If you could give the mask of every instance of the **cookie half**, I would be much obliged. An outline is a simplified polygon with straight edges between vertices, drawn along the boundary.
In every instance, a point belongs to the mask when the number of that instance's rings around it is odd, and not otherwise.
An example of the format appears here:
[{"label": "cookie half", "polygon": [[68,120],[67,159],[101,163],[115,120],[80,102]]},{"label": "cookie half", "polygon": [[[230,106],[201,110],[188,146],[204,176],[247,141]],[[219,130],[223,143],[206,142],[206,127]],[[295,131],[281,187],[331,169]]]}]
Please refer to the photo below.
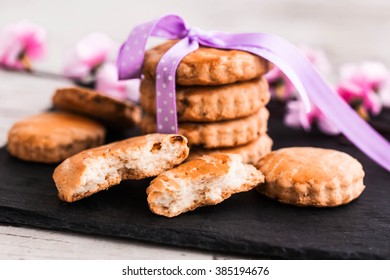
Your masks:
[{"label": "cookie half", "polygon": [[61,88],[56,91],[53,97],[53,105],[57,108],[67,111],[79,113],[98,120],[111,127],[123,129],[131,128],[139,123],[141,118],[141,110],[139,106],[129,101],[123,101],[112,98],[93,90],[76,87],[70,88]]},{"label": "cookie half", "polygon": [[81,152],[67,159],[56,168],[53,175],[60,199],[68,202],[72,202],[78,200],[115,185],[119,184],[122,180],[133,179],[141,179],[155,176],[181,163],[187,158],[189,151],[186,138],[180,135],[172,134],[154,134],[131,138]]},{"label": "cookie half", "polygon": [[295,147],[281,149],[270,153],[259,161],[256,167],[264,173],[266,180],[265,184],[259,187],[258,191],[266,196],[280,201],[281,202],[301,206],[332,207],[346,204],[357,198],[361,194],[365,187],[363,182],[364,174],[362,166],[356,159],[345,153],[334,150],[308,147]]},{"label": "cookie half", "polygon": [[[228,121],[224,121],[209,123],[191,123],[189,122],[179,123],[179,133],[187,137],[190,145],[198,145],[207,148],[212,148],[233,147],[246,144],[256,139],[261,135],[265,134],[267,129],[267,124],[269,113],[266,108],[262,108],[257,112],[247,117]],[[155,117],[151,115],[145,115],[141,122],[141,131],[146,134],[157,132]]]},{"label": "cookie half", "polygon": [[204,155],[210,155],[215,153],[219,153],[238,154],[242,157],[243,162],[247,164],[255,164],[263,157],[271,151],[272,146],[273,142],[271,138],[266,134],[259,137],[255,140],[245,145],[240,146],[231,148],[213,149],[207,149],[196,147],[192,147],[189,155],[186,161],[189,161],[200,157]]},{"label": "cookie half", "polygon": [[7,149],[10,154],[22,160],[45,163],[54,163],[59,162],[83,150],[103,144],[105,136],[105,129],[101,124],[86,118],[79,116],[61,112],[52,112],[48,113],[44,113],[27,118],[14,124],[8,132],[8,142]]},{"label": "cookie half", "polygon": [[[192,86],[182,87],[178,86],[176,90],[176,97],[177,115],[179,121],[208,122],[234,119],[248,116],[256,112],[270,101],[270,94],[268,90],[268,84],[265,78],[252,80],[247,82],[236,83],[222,86]],[[155,83],[151,80],[145,78],[141,83],[141,89],[140,104],[147,113],[156,115]]]},{"label": "cookie half", "polygon": [[[227,84],[259,78],[267,72],[271,67],[269,62],[262,58],[247,52],[236,50],[227,50],[204,47],[202,47],[184,57],[179,64],[176,73],[176,84],[181,85],[220,85]],[[156,75],[156,67],[161,58],[177,41],[170,41],[147,51],[144,58],[143,73],[148,78],[154,80]]]},{"label": "cookie half", "polygon": [[237,193],[251,190],[264,181],[264,175],[252,165],[243,164],[239,155],[227,154],[212,154],[212,155],[193,160],[183,164],[171,170],[164,172],[154,179],[146,191],[148,196],[147,200],[150,208],[153,213],[169,217],[173,217],[185,212],[190,211],[202,206],[218,204],[232,195]]}]

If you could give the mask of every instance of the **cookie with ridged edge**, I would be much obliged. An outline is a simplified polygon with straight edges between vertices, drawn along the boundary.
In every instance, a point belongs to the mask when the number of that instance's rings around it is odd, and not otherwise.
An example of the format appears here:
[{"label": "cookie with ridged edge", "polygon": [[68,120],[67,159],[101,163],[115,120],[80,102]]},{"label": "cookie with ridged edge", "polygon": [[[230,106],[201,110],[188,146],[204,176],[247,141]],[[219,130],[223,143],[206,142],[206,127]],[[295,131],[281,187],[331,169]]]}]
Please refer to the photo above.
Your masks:
[{"label": "cookie with ridged edge", "polygon": [[[243,82],[220,86],[178,86],[176,89],[176,102],[178,121],[209,122],[234,119],[248,116],[256,112],[270,101],[270,94],[268,90],[268,84],[265,78]],[[145,78],[141,83],[141,89],[140,104],[147,113],[156,115],[155,83],[151,80]]]},{"label": "cookie with ridged edge", "polygon": [[346,204],[357,198],[361,194],[365,187],[363,182],[364,174],[362,166],[356,159],[345,153],[336,150],[307,147],[293,147],[273,151],[259,161],[255,166],[265,174],[266,180],[264,184],[258,187],[258,191],[266,196],[277,200],[283,203],[291,204],[299,206],[332,207]]},{"label": "cookie with ridged edge", "polygon": [[58,192],[59,199],[69,202],[73,202],[118,184],[123,180],[131,179],[136,180],[156,176],[165,171],[170,169],[184,161],[187,158],[189,151],[186,138],[180,135],[174,134],[154,134],[130,138],[81,152],[67,159],[58,166],[55,170],[53,176]]},{"label": "cookie with ridged edge", "polygon": [[235,154],[213,154],[190,161],[163,173],[154,179],[146,190],[148,203],[150,208],[153,213],[169,217],[173,217],[185,212],[190,211],[202,206],[213,205],[217,204],[228,198],[235,193],[243,192],[251,190],[264,181],[264,175],[252,165],[243,164],[240,156]]},{"label": "cookie with ridged edge", "polygon": [[[210,48],[201,46],[200,48],[184,57],[179,64],[176,73],[176,84],[181,85],[220,85],[227,84],[259,78],[266,73],[271,67],[269,62],[262,58],[247,52],[236,50],[229,50]],[[143,71],[144,75],[150,79],[154,80],[156,75],[156,67],[161,58],[177,41],[173,40],[162,44],[147,51],[144,58]]]},{"label": "cookie with ridged edge", "polygon": [[[212,148],[233,147],[246,144],[256,139],[261,135],[265,134],[267,130],[267,125],[269,114],[268,110],[266,108],[262,108],[257,112],[247,117],[233,120],[208,123],[203,123],[187,122],[179,123],[179,133],[187,137],[190,146],[197,145],[207,148]],[[140,123],[141,131],[145,134],[157,132],[155,116],[151,115],[145,115]]]},{"label": "cookie with ridged edge", "polygon": [[139,123],[141,118],[141,108],[134,103],[128,100],[124,101],[112,98],[96,91],[89,89],[78,87],[71,87],[69,88],[61,88],[56,91],[52,99],[53,103],[55,107],[63,110],[82,114],[100,121],[111,127],[119,129],[125,129],[133,127]]},{"label": "cookie with ridged edge", "polygon": [[106,132],[104,127],[100,124],[92,120],[80,116],[62,112],[48,112],[29,117],[14,124],[8,132],[8,143],[7,148],[9,153],[18,158],[23,160],[44,163],[54,163],[59,162],[83,150],[103,144]]},{"label": "cookie with ridged edge", "polygon": [[222,153],[237,154],[241,155],[244,163],[249,164],[256,164],[259,160],[270,152],[271,152],[273,142],[271,138],[267,134],[263,134],[255,140],[247,144],[231,148],[212,149],[208,149],[197,147],[192,147],[189,155],[186,161],[189,161],[200,157],[204,155],[208,155],[216,153]]}]

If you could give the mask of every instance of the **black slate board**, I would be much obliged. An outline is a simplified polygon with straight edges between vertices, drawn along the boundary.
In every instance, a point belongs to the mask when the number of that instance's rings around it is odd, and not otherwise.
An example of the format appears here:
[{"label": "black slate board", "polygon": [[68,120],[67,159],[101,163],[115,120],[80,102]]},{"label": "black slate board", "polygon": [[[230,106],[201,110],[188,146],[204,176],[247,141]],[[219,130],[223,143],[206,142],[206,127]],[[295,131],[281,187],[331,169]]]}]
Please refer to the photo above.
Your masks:
[{"label": "black slate board", "polygon": [[110,189],[73,204],[68,204],[58,200],[55,186],[51,178],[55,166],[22,162],[9,156],[4,148],[0,149],[0,222],[28,225],[43,228],[56,229],[130,238],[140,240],[224,252],[247,254],[252,257],[266,256],[274,258],[302,259],[390,259],[390,173],[376,165],[353,146],[341,143],[337,137],[328,137],[315,132],[309,134],[284,127],[280,120],[270,119],[269,132],[274,141],[274,148],[289,146],[315,146],[342,150],[357,158],[364,166],[366,174],[366,189],[359,199],[348,205],[329,209],[301,208],[279,204],[263,197],[255,191],[238,194],[216,206],[200,208],[192,212],[170,219],[154,215],[148,209],[145,191],[149,181],[128,181]]}]

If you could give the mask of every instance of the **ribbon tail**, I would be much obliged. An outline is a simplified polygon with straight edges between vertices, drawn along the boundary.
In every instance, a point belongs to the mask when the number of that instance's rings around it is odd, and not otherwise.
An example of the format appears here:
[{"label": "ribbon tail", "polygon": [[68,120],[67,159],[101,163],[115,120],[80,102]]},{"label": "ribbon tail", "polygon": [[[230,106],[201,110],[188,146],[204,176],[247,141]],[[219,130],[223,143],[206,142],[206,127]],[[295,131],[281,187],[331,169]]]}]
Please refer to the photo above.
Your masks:
[{"label": "ribbon tail", "polygon": [[386,140],[366,122],[358,116],[354,110],[333,90],[306,58],[299,50],[288,42],[278,37],[264,34],[265,38],[259,42],[257,47],[251,47],[246,49],[270,61],[280,68],[297,88],[300,94],[302,94],[301,87],[303,86],[310,99],[339,129],[344,135],[364,153],[388,171],[390,171],[390,143]]},{"label": "ribbon tail", "polygon": [[199,48],[198,42],[189,38],[184,38],[177,43],[162,56],[157,66],[156,73],[156,105],[157,131],[160,133],[178,133],[177,113],[176,104],[176,81],[175,77],[177,68],[181,60],[188,54]]}]

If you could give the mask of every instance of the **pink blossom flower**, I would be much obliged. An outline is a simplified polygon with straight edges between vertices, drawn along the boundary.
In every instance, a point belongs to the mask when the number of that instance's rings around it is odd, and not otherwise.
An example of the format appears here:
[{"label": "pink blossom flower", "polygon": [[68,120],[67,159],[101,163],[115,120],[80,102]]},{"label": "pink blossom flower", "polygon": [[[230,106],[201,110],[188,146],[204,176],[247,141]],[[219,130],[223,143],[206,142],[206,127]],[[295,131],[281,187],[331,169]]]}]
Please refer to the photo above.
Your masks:
[{"label": "pink blossom flower", "polygon": [[31,61],[41,58],[46,53],[46,32],[44,28],[38,25],[25,20],[19,22],[7,25],[0,32],[0,65],[9,68],[19,70],[23,69],[27,70],[31,70]]},{"label": "pink blossom flower", "polygon": [[354,107],[363,118],[368,119],[369,117],[369,113],[376,115],[380,113],[382,106],[381,99],[384,99],[386,104],[386,95],[390,88],[388,87],[390,80],[390,71],[385,66],[385,65],[379,62],[366,61],[360,64],[353,64],[351,63],[342,65],[340,71],[341,81],[337,88],[338,93],[353,107]]},{"label": "pink blossom flower", "polygon": [[340,67],[340,77],[341,81],[349,81],[354,83],[358,85],[363,85],[371,88],[375,91],[390,79],[390,72],[384,64],[380,62],[372,61],[365,61],[364,63],[358,64],[349,63],[345,64]]},{"label": "pink blossom flower", "polygon": [[[279,68],[275,67],[265,75],[265,76],[269,83],[270,87],[271,94],[280,100],[286,100],[292,97],[296,96],[297,91],[293,85],[290,81]],[[319,49],[315,49],[310,47],[306,45],[301,45],[299,48],[309,60],[319,71],[321,73],[326,76],[329,75],[331,67],[329,62],[323,50]]]},{"label": "pink blossom flower", "polygon": [[299,128],[303,127],[305,130],[309,130],[314,121],[314,115],[312,114],[313,110],[311,112],[307,113],[304,106],[303,102],[300,100],[291,100],[287,102],[287,107],[286,105],[287,111],[284,120],[285,125],[295,128]]},{"label": "pink blossom flower", "polygon": [[[368,117],[367,113],[370,112],[375,115],[379,114],[381,110],[381,103],[379,97],[373,90],[368,83],[356,83],[352,81],[346,81],[338,85],[337,90],[341,97],[353,107],[358,110],[364,110],[366,112],[360,111],[361,116],[367,119]],[[362,106],[362,108],[358,107]]]},{"label": "pink blossom flower", "polygon": [[116,49],[116,43],[109,37],[102,33],[91,33],[77,42],[76,45],[69,49],[65,56],[65,60],[63,72],[66,77],[78,80],[79,81],[86,82],[93,81],[95,77],[98,68],[105,62],[114,60]]},{"label": "pink blossom flower", "polygon": [[117,99],[124,100],[129,99],[133,101],[138,101],[140,93],[139,89],[140,85],[140,79],[135,79],[120,81],[118,79],[117,66],[113,63],[104,63],[100,68],[97,73],[96,80],[96,90],[101,92],[107,95]]},{"label": "pink blossom flower", "polygon": [[295,128],[299,128],[303,127],[305,130],[309,130],[313,124],[316,124],[320,131],[326,134],[332,135],[336,135],[340,133],[340,132],[336,125],[329,120],[319,109],[312,104],[312,110],[308,114],[305,110],[305,107],[302,101],[299,99],[297,100],[291,100],[287,102],[287,112],[285,116],[284,121],[285,125]]}]

